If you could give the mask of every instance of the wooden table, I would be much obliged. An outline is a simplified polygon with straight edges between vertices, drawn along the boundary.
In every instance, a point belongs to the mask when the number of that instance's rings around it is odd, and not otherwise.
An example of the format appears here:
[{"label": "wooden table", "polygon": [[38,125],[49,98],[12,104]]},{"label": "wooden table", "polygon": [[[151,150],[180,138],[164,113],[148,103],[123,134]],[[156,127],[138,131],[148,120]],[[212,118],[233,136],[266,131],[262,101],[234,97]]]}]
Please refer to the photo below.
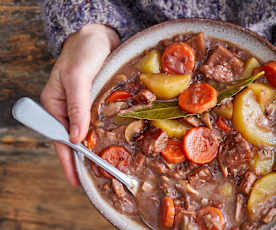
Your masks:
[{"label": "wooden table", "polygon": [[10,110],[13,103],[22,96],[29,96],[38,101],[40,92],[48,77],[53,64],[55,60],[49,54],[42,23],[40,19],[40,10],[38,4],[39,0],[0,0],[0,110],[0,230],[48,230],[52,229],[61,230],[98,230],[105,229],[109,230],[116,229],[98,213],[89,202],[81,188],[72,188],[66,180],[60,164],[50,143],[42,137],[21,126],[11,118]]}]

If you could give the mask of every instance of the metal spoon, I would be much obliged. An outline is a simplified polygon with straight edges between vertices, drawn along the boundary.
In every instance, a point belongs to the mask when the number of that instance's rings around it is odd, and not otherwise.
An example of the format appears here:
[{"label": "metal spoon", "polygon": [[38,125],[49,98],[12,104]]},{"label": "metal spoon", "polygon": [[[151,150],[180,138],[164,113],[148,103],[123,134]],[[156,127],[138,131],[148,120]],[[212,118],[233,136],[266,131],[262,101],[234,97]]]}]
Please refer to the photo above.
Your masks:
[{"label": "metal spoon", "polygon": [[116,168],[111,165],[100,157],[91,151],[81,144],[75,144],[71,143],[69,139],[69,135],[63,124],[56,119],[51,115],[41,106],[29,98],[23,97],[16,102],[12,109],[12,113],[14,118],[26,126],[43,135],[48,138],[62,143],[67,145],[73,149],[78,153],[82,153],[89,159],[105,170],[125,185],[130,192],[135,196],[138,190],[140,183],[138,179],[123,173]]},{"label": "metal spoon", "polygon": [[[91,151],[81,144],[74,144],[70,142],[69,135],[63,124],[51,115],[41,106],[31,99],[26,97],[23,97],[17,101],[14,105],[12,109],[12,114],[15,119],[30,128],[48,138],[52,140],[60,142],[67,145],[73,149],[79,154],[83,154],[89,159],[105,170],[126,186],[127,189],[136,197],[137,193],[142,182],[138,179],[132,176],[123,173],[113,166]],[[139,209],[139,213],[142,220],[147,226],[154,230],[155,228],[144,219],[143,214]]]}]

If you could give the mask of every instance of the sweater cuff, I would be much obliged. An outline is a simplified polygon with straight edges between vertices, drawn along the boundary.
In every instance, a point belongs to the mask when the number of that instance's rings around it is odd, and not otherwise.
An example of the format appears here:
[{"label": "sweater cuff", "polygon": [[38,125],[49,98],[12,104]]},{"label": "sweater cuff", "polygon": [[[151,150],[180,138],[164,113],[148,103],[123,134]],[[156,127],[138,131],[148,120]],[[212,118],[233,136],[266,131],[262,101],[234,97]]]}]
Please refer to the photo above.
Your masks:
[{"label": "sweater cuff", "polygon": [[123,41],[128,38],[133,34],[141,30],[141,26],[135,21],[134,17],[130,15],[129,10],[125,6],[115,5],[110,1],[104,0],[95,0],[91,1],[87,0],[73,0],[69,1],[51,0],[41,0],[42,15],[46,32],[48,36],[49,43],[51,51],[54,56],[58,56],[60,53],[64,42],[69,35],[77,31],[85,25],[94,23],[106,25],[116,30]]}]

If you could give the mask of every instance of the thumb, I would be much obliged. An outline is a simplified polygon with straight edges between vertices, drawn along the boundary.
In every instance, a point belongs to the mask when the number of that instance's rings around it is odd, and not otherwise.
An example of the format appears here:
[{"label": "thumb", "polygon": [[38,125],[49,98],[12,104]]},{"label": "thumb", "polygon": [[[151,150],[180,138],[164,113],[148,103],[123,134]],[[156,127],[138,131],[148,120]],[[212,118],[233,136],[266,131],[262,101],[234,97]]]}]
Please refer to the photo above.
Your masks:
[{"label": "thumb", "polygon": [[91,82],[89,78],[83,77],[69,77],[67,84],[64,84],[67,101],[67,110],[69,118],[69,124],[70,140],[74,143],[78,143],[82,141],[85,137],[88,131],[90,119],[90,94]]}]

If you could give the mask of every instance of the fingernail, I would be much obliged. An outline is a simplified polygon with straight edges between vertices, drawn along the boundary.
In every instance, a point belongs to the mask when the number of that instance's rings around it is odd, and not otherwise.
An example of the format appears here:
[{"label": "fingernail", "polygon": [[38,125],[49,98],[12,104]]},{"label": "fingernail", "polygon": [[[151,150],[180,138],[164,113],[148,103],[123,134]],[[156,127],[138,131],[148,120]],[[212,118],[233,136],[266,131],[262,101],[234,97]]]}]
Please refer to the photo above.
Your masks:
[{"label": "fingernail", "polygon": [[74,138],[78,137],[79,133],[79,129],[77,125],[71,125],[70,128],[70,138]]}]

